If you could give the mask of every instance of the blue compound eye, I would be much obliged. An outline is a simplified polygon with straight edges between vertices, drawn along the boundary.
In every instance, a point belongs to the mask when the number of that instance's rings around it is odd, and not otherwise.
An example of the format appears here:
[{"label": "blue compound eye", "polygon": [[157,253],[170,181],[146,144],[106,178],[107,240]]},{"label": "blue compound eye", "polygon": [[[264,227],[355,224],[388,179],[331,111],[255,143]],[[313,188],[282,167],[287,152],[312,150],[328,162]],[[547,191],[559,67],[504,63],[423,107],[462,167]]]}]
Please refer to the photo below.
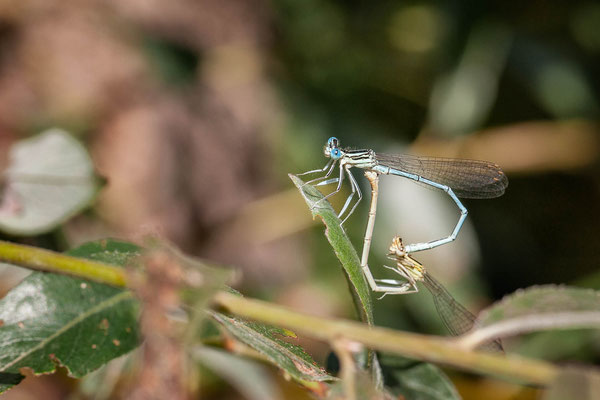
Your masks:
[{"label": "blue compound eye", "polygon": [[328,140],[327,145],[329,148],[333,148],[338,147],[339,143],[339,140],[335,137],[330,137]]},{"label": "blue compound eye", "polygon": [[330,153],[330,157],[335,160],[341,158],[342,154],[342,153],[340,149],[336,147],[337,148],[333,148]]}]

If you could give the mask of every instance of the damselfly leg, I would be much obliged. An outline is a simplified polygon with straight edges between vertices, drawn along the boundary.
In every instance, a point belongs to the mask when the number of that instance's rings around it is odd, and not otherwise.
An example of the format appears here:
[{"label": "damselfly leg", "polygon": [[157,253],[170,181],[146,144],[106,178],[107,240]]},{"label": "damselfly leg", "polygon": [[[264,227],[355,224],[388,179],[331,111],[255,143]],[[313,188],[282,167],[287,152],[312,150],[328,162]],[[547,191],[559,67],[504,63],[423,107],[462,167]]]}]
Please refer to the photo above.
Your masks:
[{"label": "damselfly leg", "polygon": [[[322,186],[337,183],[336,188],[314,204],[313,207],[340,192],[346,174],[350,183],[351,191],[338,215],[342,224],[353,214],[362,199],[362,195],[359,185],[350,170],[353,166],[365,170],[365,176],[370,180],[372,196],[361,261],[361,267],[372,289],[377,292],[406,293],[409,289],[399,281],[374,279],[368,266],[368,258],[375,220],[378,189],[377,183],[379,174],[400,176],[444,191],[455,203],[460,211],[460,216],[452,232],[447,237],[427,242],[411,244],[402,249],[406,254],[433,248],[455,240],[467,216],[467,210],[458,197],[479,199],[492,198],[502,195],[508,185],[508,180],[498,165],[484,161],[428,157],[403,154],[381,154],[369,149],[342,149],[338,138],[331,137],[324,148],[324,155],[331,159],[323,168],[306,172],[301,175],[328,171],[323,175],[304,183]],[[334,178],[330,177],[339,160],[339,176]],[[357,201],[351,204],[356,195]]]}]

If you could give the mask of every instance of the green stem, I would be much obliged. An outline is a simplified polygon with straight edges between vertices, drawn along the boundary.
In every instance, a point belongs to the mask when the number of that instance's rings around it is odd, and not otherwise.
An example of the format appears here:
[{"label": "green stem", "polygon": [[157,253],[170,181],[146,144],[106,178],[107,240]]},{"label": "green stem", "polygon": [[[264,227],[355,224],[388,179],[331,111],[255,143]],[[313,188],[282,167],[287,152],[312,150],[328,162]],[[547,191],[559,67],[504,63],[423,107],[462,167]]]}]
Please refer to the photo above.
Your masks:
[{"label": "green stem", "polygon": [[[532,384],[546,385],[554,379],[559,371],[557,367],[548,363],[516,356],[505,356],[475,352],[459,348],[453,340],[396,331],[385,328],[372,327],[353,321],[328,319],[305,315],[262,301],[246,299],[230,293],[222,291],[215,296],[216,303],[237,315],[296,330],[312,337],[328,341],[333,341],[342,338],[362,343],[369,348],[396,353],[416,359],[448,365],[478,373],[487,373]],[[72,275],[77,277],[122,287],[126,286],[126,270],[111,265],[69,256],[29,246],[0,241],[0,261],[32,269]]]},{"label": "green stem", "polygon": [[71,275],[78,277],[116,286],[126,287],[126,271],[122,268],[99,262],[73,257],[58,253],[30,246],[11,243],[10,242],[0,241],[0,261],[19,266],[31,269]]},{"label": "green stem", "polygon": [[452,340],[431,336],[396,331],[386,328],[370,327],[360,323],[346,320],[335,320],[306,315],[262,301],[248,299],[225,292],[219,292],[215,298],[216,303],[233,313],[240,316],[291,329],[321,340],[330,341],[343,338],[359,342],[370,348],[394,353],[420,360],[443,364],[478,373],[485,373],[499,376],[508,379],[513,379],[529,384],[546,385],[553,381],[559,371],[558,367],[546,362],[510,355],[500,355],[470,351],[458,347]]}]

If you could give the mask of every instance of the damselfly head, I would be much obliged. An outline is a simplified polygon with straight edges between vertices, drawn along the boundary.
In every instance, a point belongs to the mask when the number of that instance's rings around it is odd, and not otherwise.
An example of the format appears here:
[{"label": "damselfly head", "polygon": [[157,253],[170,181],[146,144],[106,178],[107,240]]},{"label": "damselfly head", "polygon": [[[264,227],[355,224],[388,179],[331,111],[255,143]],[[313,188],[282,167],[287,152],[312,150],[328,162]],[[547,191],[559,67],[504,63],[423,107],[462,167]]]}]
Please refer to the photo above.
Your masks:
[{"label": "damselfly head", "polygon": [[395,236],[392,241],[391,245],[390,246],[388,255],[395,255],[400,257],[404,257],[406,254],[402,240],[399,236]]},{"label": "damselfly head", "polygon": [[324,153],[326,157],[330,157],[335,160],[336,160],[342,157],[343,153],[339,147],[339,140],[335,137],[330,137],[325,147],[324,148]]},{"label": "damselfly head", "polygon": [[339,146],[339,140],[335,137],[330,137],[328,140],[327,147],[332,148],[340,147]]}]

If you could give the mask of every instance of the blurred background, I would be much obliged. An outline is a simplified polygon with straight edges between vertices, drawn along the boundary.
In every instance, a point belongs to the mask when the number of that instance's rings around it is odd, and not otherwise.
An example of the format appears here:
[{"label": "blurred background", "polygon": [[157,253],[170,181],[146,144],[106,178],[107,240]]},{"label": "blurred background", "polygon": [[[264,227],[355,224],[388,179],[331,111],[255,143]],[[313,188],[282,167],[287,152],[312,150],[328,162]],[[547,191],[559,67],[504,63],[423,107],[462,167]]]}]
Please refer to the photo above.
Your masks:
[{"label": "blurred background", "polygon": [[[473,312],[521,287],[551,283],[600,288],[600,132],[598,122],[600,78],[600,3],[588,1],[487,2],[282,0],[76,1],[0,1],[0,166],[7,165],[9,145],[54,126],[68,130],[90,150],[96,169],[107,182],[91,207],[52,232],[34,237],[2,236],[6,239],[61,250],[108,235],[136,241],[150,234],[163,236],[190,254],[243,271],[236,287],[248,296],[258,297],[317,315],[355,318],[343,271],[323,235],[323,224],[314,220],[287,175],[325,166],[322,149],[328,137],[336,135],[344,146],[392,152],[489,160],[502,166],[511,182],[504,197],[490,200],[464,200],[470,215],[456,242],[415,256]],[[378,220],[369,264],[379,277],[392,236],[399,234],[408,244],[447,236],[460,216],[448,196],[396,178],[382,177]],[[600,351],[597,332],[573,332],[530,335],[506,342],[506,350],[556,361],[598,362]],[[388,296],[375,304],[376,324],[423,333],[446,334],[427,292],[406,296]],[[450,372],[466,400],[493,386],[496,398],[527,398],[520,387]],[[366,198],[345,226],[356,248],[361,250],[370,191],[361,171],[354,171]],[[208,398],[240,398],[233,390],[215,383],[204,389]],[[68,379],[39,378],[60,397],[70,390]],[[329,348],[323,343],[302,342],[317,361],[324,363]],[[30,379],[7,395],[32,389],[36,381]],[[331,200],[339,210],[348,191]],[[2,293],[15,283],[3,276]]]}]

